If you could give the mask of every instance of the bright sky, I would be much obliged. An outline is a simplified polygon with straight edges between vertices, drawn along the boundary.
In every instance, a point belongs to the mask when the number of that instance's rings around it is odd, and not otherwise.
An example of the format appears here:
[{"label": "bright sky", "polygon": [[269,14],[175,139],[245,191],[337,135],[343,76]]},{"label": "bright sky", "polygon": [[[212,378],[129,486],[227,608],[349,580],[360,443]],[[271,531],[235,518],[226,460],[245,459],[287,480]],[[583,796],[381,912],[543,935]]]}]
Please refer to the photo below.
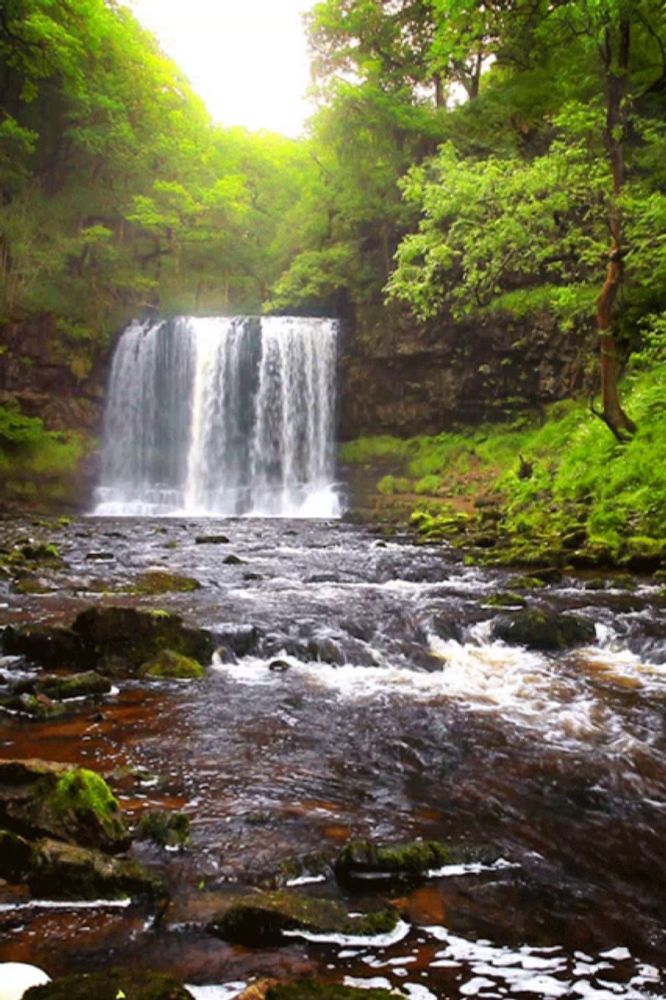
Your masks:
[{"label": "bright sky", "polygon": [[126,0],[140,22],[157,36],[163,49],[179,66],[189,79],[196,92],[203,98],[216,121],[225,126],[242,125],[254,130],[263,128],[296,137],[301,131],[303,122],[312,109],[305,102],[304,93],[309,83],[309,64],[301,13],[313,6],[314,0]]}]

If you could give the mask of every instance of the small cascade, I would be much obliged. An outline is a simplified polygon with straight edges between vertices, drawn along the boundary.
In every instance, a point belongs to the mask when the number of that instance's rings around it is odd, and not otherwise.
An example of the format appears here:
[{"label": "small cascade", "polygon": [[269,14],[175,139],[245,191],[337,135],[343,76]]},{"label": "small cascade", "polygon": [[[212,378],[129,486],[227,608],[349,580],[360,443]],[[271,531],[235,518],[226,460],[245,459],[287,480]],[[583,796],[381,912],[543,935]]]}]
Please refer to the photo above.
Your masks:
[{"label": "small cascade", "polygon": [[178,514],[227,516],[330,517],[339,514],[339,502],[333,487],[335,377],[337,326],[333,320],[288,317],[180,318],[174,320],[130,325],[120,338],[112,363],[105,423],[102,476],[96,514],[157,516]]}]

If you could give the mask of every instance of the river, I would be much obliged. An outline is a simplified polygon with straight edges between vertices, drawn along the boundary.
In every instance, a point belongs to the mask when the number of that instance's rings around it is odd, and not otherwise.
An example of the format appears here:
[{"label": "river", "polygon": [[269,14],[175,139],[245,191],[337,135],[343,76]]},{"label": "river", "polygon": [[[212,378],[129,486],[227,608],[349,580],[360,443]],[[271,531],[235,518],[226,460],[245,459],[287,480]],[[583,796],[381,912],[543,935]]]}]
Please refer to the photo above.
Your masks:
[{"label": "river", "polygon": [[[466,567],[452,552],[338,521],[83,518],[62,526],[3,520],[0,533],[8,540],[36,535],[58,542],[64,566],[44,572],[45,594],[24,596],[0,581],[0,623],[71,619],[80,608],[99,601],[172,609],[221,636],[241,625],[254,627],[252,651],[231,664],[215,659],[202,682],[123,681],[105,702],[49,723],[0,718],[1,755],[75,762],[106,773],[126,764],[146,771],[144,786],[121,793],[121,804],[132,818],[155,806],[184,809],[192,821],[192,845],[179,854],[139,845],[133,850],[167,879],[172,902],[158,915],[142,906],[47,907],[0,887],[0,961],[29,961],[55,975],[121,964],[172,971],[194,987],[198,1000],[233,997],[255,976],[307,974],[355,984],[389,984],[410,997],[559,997],[607,1000],[666,996],[665,868],[666,792],[666,616],[658,585],[638,579],[636,588],[591,589],[589,580],[574,576],[527,594],[530,607],[575,611],[596,623],[596,644],[551,657],[492,640],[491,623],[502,611],[486,604],[491,593],[507,589],[510,572]],[[337,885],[327,865],[346,841],[357,836],[393,843],[423,837],[474,845],[500,862],[445,869],[417,885],[375,887],[364,892],[399,905],[404,920],[397,941],[310,941],[294,936],[282,947],[254,952],[208,936],[198,910],[208,893],[229,888],[274,885],[282,864],[294,858],[313,879],[303,890],[343,899],[351,912],[367,900]],[[148,599],[127,596],[139,572],[165,566],[198,579],[200,590]],[[227,534],[229,544],[197,544],[197,536]],[[8,676],[25,665],[5,657],[0,670]]]}]

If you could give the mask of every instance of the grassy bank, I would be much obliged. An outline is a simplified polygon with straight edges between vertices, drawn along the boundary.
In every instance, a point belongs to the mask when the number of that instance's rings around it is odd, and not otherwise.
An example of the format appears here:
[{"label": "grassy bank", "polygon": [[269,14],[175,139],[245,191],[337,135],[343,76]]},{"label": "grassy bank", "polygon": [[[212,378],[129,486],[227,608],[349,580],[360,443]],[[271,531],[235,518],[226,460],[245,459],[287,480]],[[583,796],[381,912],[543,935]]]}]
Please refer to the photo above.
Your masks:
[{"label": "grassy bank", "polygon": [[472,430],[401,440],[386,437],[364,438],[342,445],[341,458],[344,463],[392,470],[377,480],[376,489],[384,510],[411,511],[411,521],[422,537],[448,539],[466,549],[469,558],[491,563],[556,563],[582,566],[622,564],[639,570],[656,568],[666,554],[666,364],[645,372],[637,372],[626,380],[624,390],[625,405],[639,427],[631,442],[620,446],[599,419],[592,414],[586,402],[567,401],[553,405],[545,414],[523,417],[511,424],[483,426]]}]

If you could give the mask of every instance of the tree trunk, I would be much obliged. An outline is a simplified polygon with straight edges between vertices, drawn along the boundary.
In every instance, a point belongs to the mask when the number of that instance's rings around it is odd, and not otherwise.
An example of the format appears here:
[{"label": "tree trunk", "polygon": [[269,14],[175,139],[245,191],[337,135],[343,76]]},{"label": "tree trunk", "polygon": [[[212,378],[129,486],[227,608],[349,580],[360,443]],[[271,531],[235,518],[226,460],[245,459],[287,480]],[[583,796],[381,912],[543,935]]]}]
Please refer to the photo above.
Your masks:
[{"label": "tree trunk", "polygon": [[603,57],[606,74],[606,140],[612,172],[613,188],[609,218],[611,239],[607,276],[597,301],[597,327],[599,336],[601,384],[603,409],[600,415],[617,439],[623,442],[635,432],[636,426],[623,410],[620,399],[618,385],[621,365],[613,328],[613,306],[623,279],[623,231],[619,200],[625,180],[624,148],[623,144],[625,120],[624,102],[629,61],[630,37],[630,20],[623,16],[619,23],[617,45],[617,63],[613,57],[613,32],[610,26],[606,28],[603,52]]}]

